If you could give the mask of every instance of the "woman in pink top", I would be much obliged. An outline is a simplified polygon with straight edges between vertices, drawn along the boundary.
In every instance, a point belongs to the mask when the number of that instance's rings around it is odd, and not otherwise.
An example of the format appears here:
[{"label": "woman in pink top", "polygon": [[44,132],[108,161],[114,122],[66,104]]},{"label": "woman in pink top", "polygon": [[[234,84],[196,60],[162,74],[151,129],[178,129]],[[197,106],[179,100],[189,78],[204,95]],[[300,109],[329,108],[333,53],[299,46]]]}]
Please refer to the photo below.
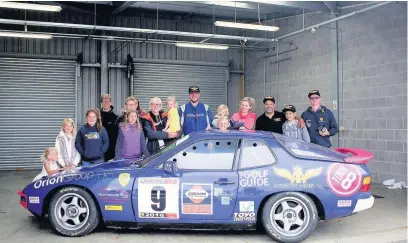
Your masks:
[{"label": "woman in pink top", "polygon": [[244,123],[242,124],[244,125],[239,127],[240,130],[253,130],[255,125],[256,117],[256,113],[252,112],[251,112],[254,108],[255,102],[253,98],[249,97],[246,97],[241,100],[240,105],[239,112],[232,115],[231,120],[235,123]]}]

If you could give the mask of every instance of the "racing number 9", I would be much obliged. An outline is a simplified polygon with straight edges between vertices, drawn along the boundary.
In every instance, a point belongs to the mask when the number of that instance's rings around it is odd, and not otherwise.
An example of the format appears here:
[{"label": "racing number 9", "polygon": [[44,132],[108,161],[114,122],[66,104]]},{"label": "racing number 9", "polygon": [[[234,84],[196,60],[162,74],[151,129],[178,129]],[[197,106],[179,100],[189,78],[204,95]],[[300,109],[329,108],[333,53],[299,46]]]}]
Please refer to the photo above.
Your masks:
[{"label": "racing number 9", "polygon": [[155,186],[151,191],[151,199],[152,203],[151,206],[154,211],[161,211],[165,210],[166,206],[166,191],[164,187],[160,186]]}]

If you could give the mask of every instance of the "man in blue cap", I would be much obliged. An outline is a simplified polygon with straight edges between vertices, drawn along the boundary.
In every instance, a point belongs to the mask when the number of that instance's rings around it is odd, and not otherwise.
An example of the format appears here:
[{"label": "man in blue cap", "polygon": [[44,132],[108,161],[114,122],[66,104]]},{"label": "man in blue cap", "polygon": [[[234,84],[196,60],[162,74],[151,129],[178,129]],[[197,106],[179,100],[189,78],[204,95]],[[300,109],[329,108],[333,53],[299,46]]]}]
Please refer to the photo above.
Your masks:
[{"label": "man in blue cap", "polygon": [[338,132],[338,127],[336,121],[332,112],[324,106],[321,105],[321,101],[320,92],[317,90],[311,90],[308,95],[310,102],[311,106],[304,112],[303,112],[301,117],[306,121],[306,125],[309,133],[311,142],[316,144],[331,148],[332,146],[330,139],[330,136],[335,136]]},{"label": "man in blue cap", "polygon": [[200,88],[197,86],[190,86],[188,90],[190,102],[183,105],[179,107],[178,112],[180,117],[180,121],[182,128],[183,134],[187,135],[193,132],[198,131],[211,129],[212,114],[207,104],[201,103],[199,102],[200,96]]}]

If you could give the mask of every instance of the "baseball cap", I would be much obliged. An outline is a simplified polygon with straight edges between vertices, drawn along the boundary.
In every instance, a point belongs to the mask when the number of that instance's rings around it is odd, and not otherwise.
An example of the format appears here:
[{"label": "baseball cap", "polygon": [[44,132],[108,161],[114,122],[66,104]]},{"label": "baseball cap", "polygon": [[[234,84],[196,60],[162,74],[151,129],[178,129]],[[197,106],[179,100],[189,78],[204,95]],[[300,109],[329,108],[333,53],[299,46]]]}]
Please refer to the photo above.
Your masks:
[{"label": "baseball cap", "polygon": [[189,92],[190,93],[195,92],[200,93],[200,88],[197,86],[190,86],[188,90]]},{"label": "baseball cap", "polygon": [[311,95],[316,95],[320,96],[320,92],[317,90],[311,90],[308,94],[309,99]]},{"label": "baseball cap", "polygon": [[282,111],[283,112],[289,111],[296,112],[296,108],[292,105],[286,105]]},{"label": "baseball cap", "polygon": [[275,101],[274,97],[270,96],[266,96],[263,100],[263,104],[264,103],[269,100],[273,102],[274,104],[275,102]]}]

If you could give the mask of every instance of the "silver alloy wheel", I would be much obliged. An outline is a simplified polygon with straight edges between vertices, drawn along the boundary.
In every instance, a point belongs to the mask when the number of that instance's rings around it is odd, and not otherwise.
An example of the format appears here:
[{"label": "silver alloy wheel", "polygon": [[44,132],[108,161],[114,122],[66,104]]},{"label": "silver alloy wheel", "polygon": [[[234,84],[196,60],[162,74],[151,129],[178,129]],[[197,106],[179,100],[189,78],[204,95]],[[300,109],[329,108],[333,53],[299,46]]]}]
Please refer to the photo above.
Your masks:
[{"label": "silver alloy wheel", "polygon": [[75,193],[68,193],[59,198],[54,209],[54,214],[57,221],[59,225],[63,228],[67,230],[76,230],[83,226],[84,223],[88,220],[89,214],[89,206],[85,199],[81,196]]},{"label": "silver alloy wheel", "polygon": [[272,227],[281,234],[287,236],[291,237],[296,236],[303,232],[307,227],[309,223],[310,219],[310,214],[309,210],[305,204],[300,200],[294,197],[286,197],[281,199],[274,203],[270,212],[270,219],[272,223]]}]

